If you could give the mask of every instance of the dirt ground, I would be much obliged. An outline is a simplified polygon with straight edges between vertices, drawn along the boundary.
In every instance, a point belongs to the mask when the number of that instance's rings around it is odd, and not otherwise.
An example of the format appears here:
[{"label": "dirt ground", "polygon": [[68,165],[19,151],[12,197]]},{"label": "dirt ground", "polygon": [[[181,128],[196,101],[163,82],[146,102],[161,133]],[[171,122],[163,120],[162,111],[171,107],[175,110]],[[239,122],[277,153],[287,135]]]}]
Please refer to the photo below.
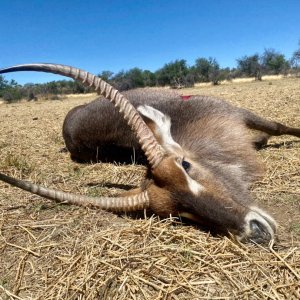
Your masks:
[{"label": "dirt ground", "polygon": [[[137,219],[120,216],[97,210],[55,203],[27,193],[0,182],[0,299],[300,299],[300,139],[290,136],[272,137],[267,148],[257,152],[266,165],[266,176],[253,187],[254,198],[272,214],[279,224],[279,241],[275,248],[240,244],[226,237],[215,237],[192,226],[179,223],[175,220]],[[64,146],[61,133],[62,123],[67,112],[74,106],[91,101],[96,95],[85,95],[50,101],[25,102],[0,105],[0,168],[1,172],[64,191],[92,195],[116,195],[124,186],[137,187],[145,174],[145,168],[141,166],[120,166],[108,164],[82,165],[71,162],[68,153],[58,151]],[[217,96],[237,105],[251,110],[262,116],[296,127],[300,127],[300,79],[287,78],[283,79],[268,79],[261,82],[236,82],[217,86],[201,85],[194,88],[179,90],[184,95],[200,94]]]}]

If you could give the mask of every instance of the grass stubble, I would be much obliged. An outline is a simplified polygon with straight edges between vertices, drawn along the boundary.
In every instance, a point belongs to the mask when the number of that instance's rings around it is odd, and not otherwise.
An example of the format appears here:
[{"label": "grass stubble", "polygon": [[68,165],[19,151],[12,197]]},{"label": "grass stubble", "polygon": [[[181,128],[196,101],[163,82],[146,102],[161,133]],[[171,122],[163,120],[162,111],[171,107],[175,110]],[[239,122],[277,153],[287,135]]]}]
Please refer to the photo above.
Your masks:
[{"label": "grass stubble", "polygon": [[[182,224],[176,219],[161,220],[156,217],[134,219],[123,215],[119,216],[103,211],[55,203],[12,187],[0,182],[0,299],[245,299],[300,299],[300,141],[296,137],[284,136],[271,139],[270,146],[257,153],[266,165],[266,176],[252,187],[254,198],[271,212],[279,224],[279,242],[274,246],[242,245],[227,237],[215,237],[190,225]],[[139,185],[145,173],[145,167],[133,165],[122,166],[109,164],[81,165],[71,161],[68,154],[58,150],[64,146],[61,131],[64,116],[72,107],[92,100],[96,95],[89,95],[85,97],[72,97],[58,101],[23,102],[9,105],[3,103],[0,108],[0,168],[2,172],[46,186],[70,192],[92,195],[117,195],[123,187],[131,188]],[[198,94],[211,95],[223,98],[238,106],[250,109],[265,117],[300,128],[300,79],[289,78],[278,80],[267,79],[261,82],[238,82],[217,86],[202,86],[180,90],[182,94]]]}]

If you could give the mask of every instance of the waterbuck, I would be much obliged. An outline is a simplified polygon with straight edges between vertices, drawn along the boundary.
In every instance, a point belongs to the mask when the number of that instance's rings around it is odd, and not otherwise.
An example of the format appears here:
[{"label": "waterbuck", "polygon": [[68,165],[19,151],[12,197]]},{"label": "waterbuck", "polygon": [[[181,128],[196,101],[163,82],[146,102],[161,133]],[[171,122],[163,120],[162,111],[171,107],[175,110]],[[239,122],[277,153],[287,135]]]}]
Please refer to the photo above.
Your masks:
[{"label": "waterbuck", "polygon": [[76,107],[67,114],[63,127],[63,135],[72,159],[80,162],[101,161],[131,162],[134,158],[138,163],[147,163],[148,172],[144,182],[139,188],[128,191],[118,197],[100,197],[96,198],[71,194],[46,188],[24,181],[15,179],[0,173],[1,180],[23,189],[47,198],[85,206],[91,205],[114,212],[124,212],[148,209],[161,217],[180,216],[204,225],[214,230],[230,232],[242,241],[252,241],[258,243],[266,243],[275,238],[277,224],[274,219],[266,212],[252,204],[248,186],[258,177],[262,175],[262,167],[256,156],[253,140],[249,135],[247,127],[265,132],[257,138],[256,144],[261,144],[267,141],[269,135],[289,134],[300,137],[300,129],[288,127],[278,123],[265,120],[246,110],[235,107],[223,101],[207,97],[195,96],[184,102],[179,95],[166,91],[134,90],[123,95],[99,78],[85,71],[72,67],[54,64],[28,64],[2,69],[0,74],[15,71],[41,71],[65,75],[93,88],[104,97],[87,104]]}]

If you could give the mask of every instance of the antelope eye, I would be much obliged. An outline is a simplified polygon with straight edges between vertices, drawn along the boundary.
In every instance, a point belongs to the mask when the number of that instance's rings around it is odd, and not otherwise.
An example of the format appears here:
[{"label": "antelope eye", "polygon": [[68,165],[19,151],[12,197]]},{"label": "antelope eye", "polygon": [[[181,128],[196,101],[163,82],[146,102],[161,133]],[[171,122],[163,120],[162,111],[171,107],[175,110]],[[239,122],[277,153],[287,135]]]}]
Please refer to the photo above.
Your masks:
[{"label": "antelope eye", "polygon": [[192,165],[188,162],[184,160],[182,162],[182,167],[186,170],[184,171],[188,172],[191,166]]}]

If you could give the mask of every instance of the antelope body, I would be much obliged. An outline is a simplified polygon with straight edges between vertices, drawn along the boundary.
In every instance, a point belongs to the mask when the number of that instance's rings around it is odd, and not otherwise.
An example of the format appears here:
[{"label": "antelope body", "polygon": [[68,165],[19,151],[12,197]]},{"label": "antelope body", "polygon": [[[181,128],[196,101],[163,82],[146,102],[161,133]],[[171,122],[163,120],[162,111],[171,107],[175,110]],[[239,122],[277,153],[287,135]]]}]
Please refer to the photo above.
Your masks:
[{"label": "antelope body", "polygon": [[66,117],[63,127],[63,135],[72,159],[82,162],[99,161],[138,162],[147,164],[149,169],[147,177],[141,187],[114,198],[94,198],[74,195],[44,188],[34,184],[15,179],[0,173],[0,179],[21,188],[53,200],[64,201],[81,205],[92,205],[113,211],[132,211],[146,208],[163,217],[174,216],[181,216],[205,225],[215,230],[228,231],[236,235],[239,240],[246,241],[251,240],[258,243],[268,242],[276,236],[276,223],[270,215],[253,205],[248,188],[251,183],[262,174],[262,167],[256,156],[252,138],[248,135],[247,127],[265,132],[255,142],[261,144],[267,141],[269,135],[291,134],[300,137],[300,129],[288,127],[278,123],[265,120],[246,110],[235,107],[223,101],[208,97],[194,96],[188,101],[182,101],[176,93],[151,90],[136,90],[125,93],[126,98],[100,79],[93,75],[75,68],[60,65],[44,64],[31,64],[2,69],[0,73],[31,70],[57,73],[76,79],[92,87],[116,106],[119,112],[106,99],[101,98],[89,104],[78,106],[71,110]]},{"label": "antelope body", "polygon": [[[300,137],[300,129],[287,127],[279,123],[266,120],[245,109],[236,107],[222,100],[211,97],[197,95],[189,97],[189,101],[182,101],[180,95],[173,91],[149,89],[137,89],[122,93],[135,108],[146,105],[159,111],[169,118],[171,123],[171,137],[180,145],[198,157],[208,160],[213,156],[217,156],[220,151],[234,157],[229,150],[235,147],[227,148],[232,144],[238,146],[241,142],[246,140],[248,144],[247,150],[251,149],[250,144],[253,144],[257,149],[266,144],[270,135],[291,134]],[[103,97],[90,103],[75,107],[67,114],[63,126],[63,137],[73,160],[80,162],[95,162],[99,161],[131,163],[135,162],[146,164],[146,159],[135,136],[126,122],[108,101],[103,101]],[[249,134],[245,131],[245,127],[265,132],[255,135],[249,144]],[[151,128],[148,117],[142,113],[143,118]]]}]

